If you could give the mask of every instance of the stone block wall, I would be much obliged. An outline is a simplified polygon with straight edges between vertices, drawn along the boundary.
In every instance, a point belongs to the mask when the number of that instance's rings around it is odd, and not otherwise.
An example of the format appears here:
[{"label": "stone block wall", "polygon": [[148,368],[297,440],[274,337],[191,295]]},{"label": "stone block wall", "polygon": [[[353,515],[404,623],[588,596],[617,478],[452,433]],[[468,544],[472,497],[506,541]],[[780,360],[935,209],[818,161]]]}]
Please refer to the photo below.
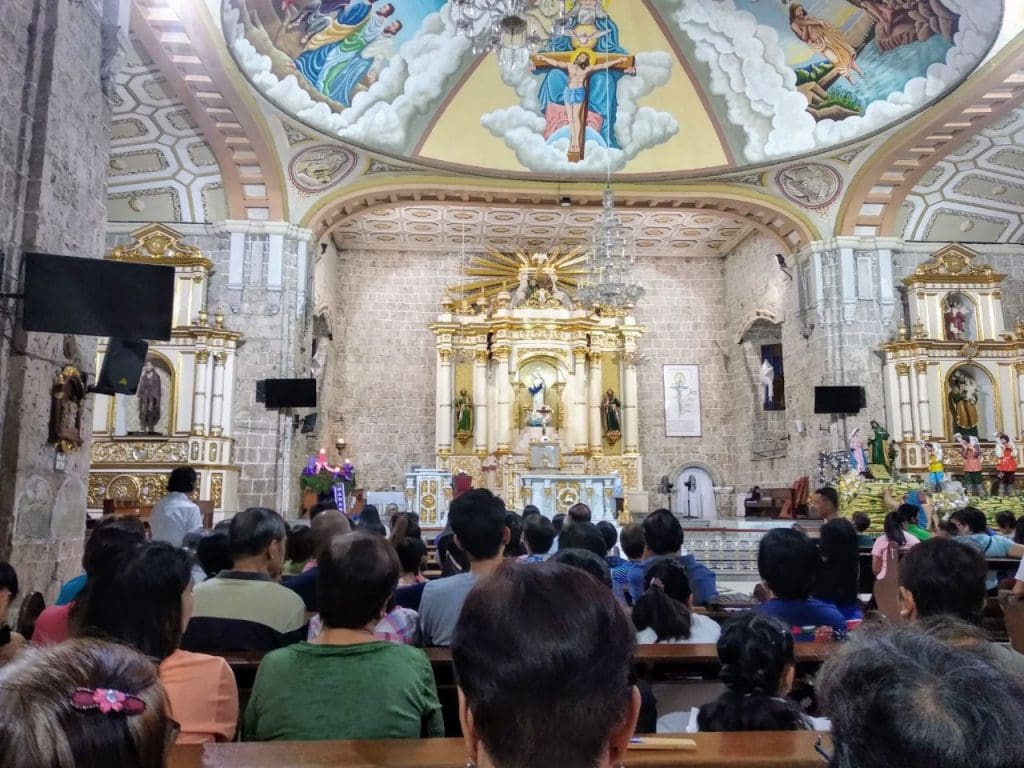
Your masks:
[{"label": "stone block wall", "polygon": [[[103,17],[104,8],[116,20],[118,3],[71,3],[54,0],[12,0],[4,3],[4,22],[0,27],[0,251],[4,254],[0,291],[17,291],[23,252],[40,251],[88,257],[101,256],[105,216],[104,180],[109,141],[110,108],[101,86],[104,40],[115,33]],[[92,376],[94,339],[22,333],[14,327],[19,304],[3,299],[0,303],[0,560],[10,560],[19,573],[23,592],[40,591],[51,601],[60,582],[79,571],[84,529],[89,440],[69,458],[63,472],[55,469],[56,450],[47,445],[51,384],[64,363],[73,363]],[[86,433],[90,419],[88,400],[83,418]]]}]

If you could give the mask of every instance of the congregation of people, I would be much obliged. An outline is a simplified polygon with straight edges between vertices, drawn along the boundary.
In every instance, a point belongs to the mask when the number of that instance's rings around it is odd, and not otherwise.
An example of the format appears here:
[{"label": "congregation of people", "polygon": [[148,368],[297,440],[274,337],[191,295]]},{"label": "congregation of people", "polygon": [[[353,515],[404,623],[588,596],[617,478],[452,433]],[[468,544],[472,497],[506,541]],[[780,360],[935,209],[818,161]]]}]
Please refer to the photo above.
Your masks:
[{"label": "congregation of people", "polygon": [[[446,530],[429,543],[415,514],[365,508],[356,519],[326,503],[313,508],[307,521],[291,526],[273,509],[249,508],[204,532],[198,509],[189,500],[196,472],[177,469],[147,525],[135,518],[105,517],[88,533],[80,575],[64,584],[56,603],[38,615],[30,640],[0,629],[0,768],[40,766],[164,767],[171,744],[243,741],[427,739],[461,731],[470,764],[484,768],[620,766],[635,735],[657,732],[831,731],[831,751],[821,753],[833,768],[1011,768],[1024,763],[1024,653],[989,640],[981,628],[984,602],[1001,585],[985,558],[1024,555],[1024,525],[1003,514],[990,531],[983,513],[968,507],[951,515],[952,530],[931,529],[916,496],[886,515],[883,535],[869,536],[870,520],[838,516],[838,497],[831,487],[817,490],[813,504],[824,520],[816,540],[798,527],[770,529],[759,542],[760,603],[719,623],[706,610],[719,599],[716,573],[686,551],[685,530],[672,512],[659,508],[635,524],[596,523],[583,503],[550,520],[533,506],[515,513],[487,489],[470,489],[451,501]],[[693,709],[667,713],[652,687],[633,673],[638,645],[716,644],[721,692]],[[871,572],[881,580],[897,557],[900,616],[888,621],[868,618],[858,589],[860,552],[871,552]],[[449,647],[458,694],[457,712],[444,710],[426,647]],[[808,641],[835,645],[813,680],[798,675],[796,649]],[[226,657],[238,653],[264,653],[250,691],[241,694]],[[5,616],[20,590],[13,568],[0,563],[0,616]],[[1024,596],[1024,565],[1002,585]],[[424,576],[432,542],[442,576]]]}]

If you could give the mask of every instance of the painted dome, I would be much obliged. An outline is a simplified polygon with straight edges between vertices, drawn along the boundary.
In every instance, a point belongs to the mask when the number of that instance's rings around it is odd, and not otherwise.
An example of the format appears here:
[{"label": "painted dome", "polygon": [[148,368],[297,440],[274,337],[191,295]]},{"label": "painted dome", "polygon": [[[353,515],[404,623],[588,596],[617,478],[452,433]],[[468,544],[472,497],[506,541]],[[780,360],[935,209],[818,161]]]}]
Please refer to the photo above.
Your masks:
[{"label": "painted dome", "polygon": [[492,175],[557,177],[613,174],[652,178],[688,177],[741,169],[822,151],[851,141],[906,119],[955,87],[977,67],[997,36],[1002,16],[1002,0],[628,0],[567,0],[569,33],[549,36],[526,66],[502,70],[493,54],[473,54],[471,42],[457,33],[446,0],[223,0],[223,26],[232,55],[255,88],[283,111],[311,127],[347,143],[422,165]]}]

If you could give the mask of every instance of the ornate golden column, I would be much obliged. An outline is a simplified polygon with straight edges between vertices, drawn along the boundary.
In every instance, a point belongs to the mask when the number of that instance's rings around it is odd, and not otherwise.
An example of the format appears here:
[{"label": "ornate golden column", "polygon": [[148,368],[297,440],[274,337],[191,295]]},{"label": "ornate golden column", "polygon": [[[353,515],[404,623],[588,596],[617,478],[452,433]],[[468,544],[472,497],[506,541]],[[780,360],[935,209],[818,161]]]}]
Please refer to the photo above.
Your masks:
[{"label": "ornate golden column", "polygon": [[213,380],[211,402],[210,435],[219,437],[223,431],[224,378],[225,365],[227,358],[227,353],[223,351],[213,352]]},{"label": "ornate golden column", "polygon": [[207,424],[207,393],[209,389],[209,361],[210,353],[207,348],[197,349],[195,356],[195,364],[194,373],[192,435],[202,436],[206,434]]},{"label": "ornate golden column", "polygon": [[589,416],[589,447],[592,456],[603,456],[603,439],[600,407],[602,396],[602,375],[601,352],[595,351],[589,354],[589,396],[588,400]]},{"label": "ornate golden column", "polygon": [[511,350],[507,345],[495,348],[494,353],[497,363],[495,375],[497,392],[496,449],[498,453],[508,453],[511,449],[511,428],[510,417],[512,397],[509,365]]},{"label": "ornate golden column", "polygon": [[474,448],[477,455],[484,458],[488,452],[488,439],[487,430],[488,424],[487,401],[488,397],[487,384],[487,369],[489,358],[488,351],[484,348],[476,350],[474,358],[473,381],[474,425]]},{"label": "ornate golden column", "polygon": [[930,422],[930,405],[928,391],[927,375],[928,365],[926,361],[921,360],[914,362],[914,370],[916,375],[917,389],[917,406],[919,418],[919,427],[922,439],[928,439],[932,434]]},{"label": "ornate golden column", "polygon": [[437,381],[437,398],[438,408],[436,416],[436,434],[437,452],[439,456],[450,456],[452,449],[452,437],[453,429],[452,414],[453,400],[452,385],[452,350],[450,346],[438,348]]},{"label": "ornate golden column", "polygon": [[585,346],[578,346],[573,348],[574,370],[572,385],[570,407],[569,428],[570,442],[575,452],[584,454],[588,448],[588,412],[587,373],[587,351]]},{"label": "ornate golden column", "polygon": [[911,400],[909,375],[910,371],[910,365],[904,362],[896,363],[896,368],[898,379],[900,410],[902,425],[903,441],[913,440],[915,436],[913,417],[913,410]]}]

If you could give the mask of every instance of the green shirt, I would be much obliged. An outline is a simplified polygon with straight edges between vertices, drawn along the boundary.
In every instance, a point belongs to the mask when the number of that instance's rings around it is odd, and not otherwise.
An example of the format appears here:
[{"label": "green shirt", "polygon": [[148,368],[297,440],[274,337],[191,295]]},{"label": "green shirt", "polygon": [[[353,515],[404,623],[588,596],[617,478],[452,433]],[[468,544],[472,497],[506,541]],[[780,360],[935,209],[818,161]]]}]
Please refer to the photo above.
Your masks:
[{"label": "green shirt", "polygon": [[916,524],[911,523],[906,526],[905,531],[916,538],[920,541],[925,541],[932,538],[933,534],[922,528]]},{"label": "green shirt", "polygon": [[431,665],[421,649],[382,641],[346,646],[319,645],[303,642],[268,653],[259,667],[244,718],[243,739],[247,741],[289,740],[410,739],[444,736],[444,725]]}]

